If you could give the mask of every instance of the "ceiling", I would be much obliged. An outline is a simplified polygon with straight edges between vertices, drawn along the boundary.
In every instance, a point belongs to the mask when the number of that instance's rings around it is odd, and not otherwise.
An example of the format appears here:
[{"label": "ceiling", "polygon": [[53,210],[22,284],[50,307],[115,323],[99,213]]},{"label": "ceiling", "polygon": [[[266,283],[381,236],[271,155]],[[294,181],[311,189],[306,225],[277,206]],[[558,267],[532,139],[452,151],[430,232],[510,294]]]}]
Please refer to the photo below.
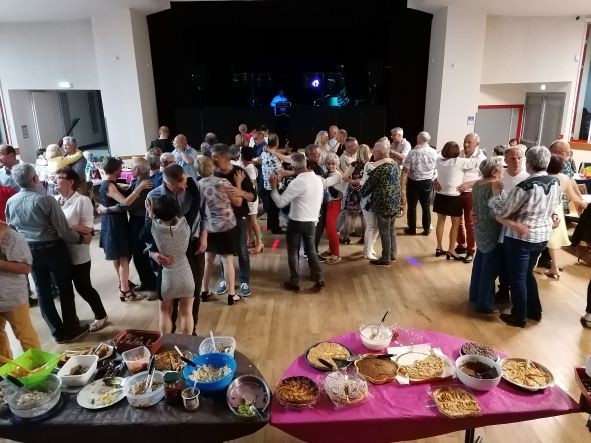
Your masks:
[{"label": "ceiling", "polygon": [[582,16],[591,15],[591,0],[408,0],[408,6],[412,8],[432,13],[443,7],[456,5],[484,10],[490,15],[523,16]]}]

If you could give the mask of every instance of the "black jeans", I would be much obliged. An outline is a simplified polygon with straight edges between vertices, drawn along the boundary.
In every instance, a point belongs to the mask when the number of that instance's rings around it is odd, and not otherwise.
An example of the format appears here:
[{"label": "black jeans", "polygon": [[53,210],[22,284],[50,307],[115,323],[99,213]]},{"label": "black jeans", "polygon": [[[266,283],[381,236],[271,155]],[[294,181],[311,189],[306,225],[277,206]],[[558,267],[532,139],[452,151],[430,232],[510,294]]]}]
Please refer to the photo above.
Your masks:
[{"label": "black jeans", "polygon": [[145,217],[140,217],[131,215],[129,218],[129,228],[132,250],[133,261],[135,265],[143,290],[153,290],[156,288],[157,280],[152,268],[148,254],[144,253],[145,243],[140,238],[140,232],[145,223]]},{"label": "black jeans", "polygon": [[265,210],[267,213],[267,230],[274,232],[280,230],[279,217],[279,210],[271,196],[271,191],[264,189],[262,191]]},{"label": "black jeans", "polygon": [[419,201],[422,208],[422,225],[424,231],[430,231],[431,220],[430,203],[430,198],[432,190],[432,180],[424,180],[416,181],[408,178],[407,183],[407,196],[408,210],[407,214],[408,228],[412,233],[416,233],[416,227],[417,223],[416,218],[416,206]]},{"label": "black jeans", "polygon": [[587,313],[591,313],[591,280],[590,280],[588,285],[587,292],[587,300],[586,311]]},{"label": "black jeans", "polygon": [[394,227],[395,221],[395,217],[385,216],[379,213],[376,214],[379,232],[382,245],[382,258],[391,261],[396,259],[397,250],[396,235]]},{"label": "black jeans", "polygon": [[[79,321],[76,314],[74,295],[72,284],[72,267],[69,252],[63,240],[45,242],[30,242],[29,246],[33,257],[32,274],[38,293],[39,306],[43,317],[47,324],[53,337],[58,340],[70,337],[76,333],[79,327]],[[62,317],[60,318],[55,306],[52,291],[52,279],[59,288]]]},{"label": "black jeans", "polygon": [[[247,242],[248,228],[248,220],[244,217],[237,217],[237,224],[239,231],[239,248],[238,252],[239,274],[240,283],[250,284],[250,255]],[[223,262],[220,260],[221,277],[224,278],[223,269]],[[199,282],[199,288],[202,286]]]},{"label": "black jeans", "polygon": [[308,264],[312,280],[318,282],[322,280],[322,275],[317,255],[315,249],[314,242],[316,227],[314,222],[300,222],[289,219],[287,228],[286,237],[288,258],[288,262],[290,273],[290,283],[294,285],[299,285],[299,254],[300,244],[303,242],[305,252],[307,256]]},{"label": "black jeans", "polygon": [[[198,246],[198,240],[194,238],[191,238],[186,255],[188,259],[195,285],[194,294],[194,299],[192,311],[193,321],[193,333],[197,324],[200,304],[200,290],[204,272],[205,258],[205,254],[195,254]],[[178,306],[179,300],[175,299],[173,302],[173,310],[171,316],[173,327],[172,332],[174,333],[176,326],[176,321],[178,314]],[[160,280],[158,283],[158,289],[160,289]],[[158,276],[161,278],[161,269]]]},{"label": "black jeans", "polygon": [[80,295],[90,306],[96,319],[104,319],[107,315],[98,292],[93,288],[91,280],[91,260],[85,263],[77,265],[72,265],[72,277],[75,289]]},{"label": "black jeans", "polygon": [[315,228],[315,242],[314,240],[315,248],[315,252],[318,253],[318,249],[321,238],[324,231],[325,224],[326,220],[326,215],[327,203],[323,202],[320,209],[319,218]]}]

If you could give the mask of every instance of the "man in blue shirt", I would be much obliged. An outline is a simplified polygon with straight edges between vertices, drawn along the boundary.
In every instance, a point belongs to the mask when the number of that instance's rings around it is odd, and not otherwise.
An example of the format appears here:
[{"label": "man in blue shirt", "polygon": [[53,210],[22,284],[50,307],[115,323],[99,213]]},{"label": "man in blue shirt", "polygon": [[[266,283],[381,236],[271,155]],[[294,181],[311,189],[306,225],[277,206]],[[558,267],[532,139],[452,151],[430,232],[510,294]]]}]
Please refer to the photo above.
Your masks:
[{"label": "man in blue shirt", "polygon": [[0,144],[0,185],[8,187],[13,189],[18,192],[20,190],[20,186],[16,183],[14,179],[12,178],[11,171],[14,166],[18,164],[18,160],[16,158],[16,153],[15,149],[11,146],[6,144]]},{"label": "man in blue shirt", "polygon": [[181,166],[189,178],[190,177],[197,181],[197,174],[194,166],[194,162],[197,157],[197,152],[195,149],[188,145],[186,136],[183,134],[179,134],[174,138],[173,143],[174,149],[172,153],[176,160],[177,164]]}]

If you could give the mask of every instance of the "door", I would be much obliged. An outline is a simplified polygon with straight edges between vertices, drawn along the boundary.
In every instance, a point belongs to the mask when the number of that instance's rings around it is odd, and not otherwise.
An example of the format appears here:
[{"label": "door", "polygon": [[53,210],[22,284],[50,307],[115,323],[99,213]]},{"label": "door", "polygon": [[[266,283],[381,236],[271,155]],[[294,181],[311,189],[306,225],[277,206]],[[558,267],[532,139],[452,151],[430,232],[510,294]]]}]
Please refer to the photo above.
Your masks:
[{"label": "door", "polygon": [[566,93],[527,93],[526,97],[523,134],[522,143],[529,147],[539,145],[549,146],[555,140],[560,136]]},{"label": "door", "polygon": [[520,138],[521,125],[521,121],[523,110],[523,105],[492,105],[490,106],[479,106],[475,124],[475,132],[480,136],[480,145],[487,156],[493,155],[493,150],[496,145],[506,145],[511,138]]},{"label": "door", "polygon": [[64,126],[57,91],[31,91],[31,98],[33,109],[33,114],[35,119],[38,139],[40,148],[44,148],[50,144],[56,144],[60,141],[64,134]]}]

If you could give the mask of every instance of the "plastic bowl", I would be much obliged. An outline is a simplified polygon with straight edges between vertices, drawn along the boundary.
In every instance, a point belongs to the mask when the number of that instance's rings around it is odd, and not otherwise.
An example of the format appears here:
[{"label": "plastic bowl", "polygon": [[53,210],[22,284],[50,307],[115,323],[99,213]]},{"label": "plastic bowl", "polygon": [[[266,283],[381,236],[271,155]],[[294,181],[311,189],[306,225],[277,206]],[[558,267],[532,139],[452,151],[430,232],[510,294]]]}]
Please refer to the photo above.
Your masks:
[{"label": "plastic bowl", "polygon": [[[59,401],[62,383],[60,378],[54,374],[50,374],[44,381],[31,385],[27,388],[18,388],[15,393],[7,398],[10,409],[13,414],[19,417],[26,418],[33,418],[44,414],[51,410]],[[27,402],[23,404],[19,404],[30,391],[36,391],[43,392],[47,395],[40,399]]]},{"label": "plastic bowl", "polygon": [[[383,325],[375,324],[364,324],[359,329],[359,335],[364,346],[368,349],[378,351],[387,348],[391,343],[393,335],[391,328]],[[377,332],[377,336],[374,338],[371,337]]]},{"label": "plastic bowl", "polygon": [[140,346],[122,353],[122,358],[131,374],[135,374],[147,370],[149,362],[151,355],[149,349],[144,346]]},{"label": "plastic bowl", "polygon": [[[464,356],[460,356],[456,361],[456,374],[459,380],[465,385],[476,390],[485,391],[491,390],[499,384],[502,374],[502,368],[498,363],[489,358],[476,355],[466,355]],[[463,372],[460,368],[467,362],[480,362],[490,366],[494,367],[498,375],[496,378],[490,379],[483,379],[475,378]]]},{"label": "plastic bowl", "polygon": [[[80,355],[71,357],[64,365],[57,374],[61,379],[64,386],[82,386],[88,383],[88,382],[97,370],[97,365],[99,358],[97,355]],[[81,375],[70,375],[71,370],[78,365],[86,369]]]},{"label": "plastic bowl", "polygon": [[210,365],[218,368],[228,365],[230,368],[230,373],[221,379],[211,382],[194,382],[190,377],[195,368],[187,364],[183,370],[183,377],[185,378],[187,385],[191,387],[194,385],[203,393],[208,393],[220,391],[226,389],[233,379],[237,366],[235,359],[229,355],[224,353],[211,353],[198,356],[192,360],[197,366]]},{"label": "plastic bowl", "polygon": [[[44,365],[43,369],[26,376],[20,377],[16,377],[24,386],[29,387],[47,379],[57,365],[61,354],[46,352],[35,349],[29,349],[13,361],[28,369],[33,370]],[[14,365],[10,363],[3,365],[0,369],[0,376],[5,376],[18,368]]]},{"label": "plastic bowl", "polygon": [[125,383],[123,391],[130,405],[137,408],[144,408],[152,406],[160,401],[164,396],[164,374],[158,371],[154,371],[154,382],[161,382],[160,386],[156,389],[147,393],[136,395],[134,395],[130,392],[132,387],[138,383],[147,381],[148,371],[144,371],[128,378]]},{"label": "plastic bowl", "polygon": [[236,342],[235,338],[231,337],[214,337],[215,343],[215,348],[210,337],[206,337],[201,343],[199,347],[199,354],[203,355],[211,353],[215,353],[222,352],[234,357],[234,353],[236,349]]}]

